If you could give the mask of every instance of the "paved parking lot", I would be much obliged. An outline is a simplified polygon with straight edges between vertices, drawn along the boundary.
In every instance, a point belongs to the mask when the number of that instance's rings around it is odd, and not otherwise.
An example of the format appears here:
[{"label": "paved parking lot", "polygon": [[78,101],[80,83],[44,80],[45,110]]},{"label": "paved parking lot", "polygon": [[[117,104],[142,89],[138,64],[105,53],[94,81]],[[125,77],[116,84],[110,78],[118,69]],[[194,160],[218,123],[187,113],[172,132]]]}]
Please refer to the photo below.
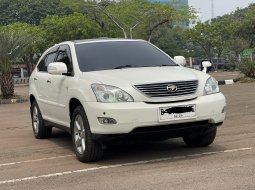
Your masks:
[{"label": "paved parking lot", "polygon": [[238,189],[251,190],[255,189],[255,92],[255,83],[248,84],[238,84],[226,86],[221,86],[221,89],[226,96],[227,100],[227,117],[223,126],[219,128],[217,137],[214,144],[207,148],[187,148],[181,139],[174,139],[162,142],[147,143],[143,143],[136,145],[126,145],[107,148],[105,151],[105,156],[103,161],[86,164],[81,163],[77,161],[72,150],[71,137],[67,134],[59,130],[55,130],[52,138],[45,140],[37,140],[33,137],[30,120],[28,103],[8,105],[0,105],[0,178],[0,189],[59,189],[63,190],[68,189],[176,189],[205,189],[209,190],[222,189]]},{"label": "paved parking lot", "polygon": [[239,77],[244,76],[238,72],[228,72],[218,71],[220,72],[215,72],[209,73],[209,74],[217,79],[217,81],[226,80],[230,80],[235,79]]}]

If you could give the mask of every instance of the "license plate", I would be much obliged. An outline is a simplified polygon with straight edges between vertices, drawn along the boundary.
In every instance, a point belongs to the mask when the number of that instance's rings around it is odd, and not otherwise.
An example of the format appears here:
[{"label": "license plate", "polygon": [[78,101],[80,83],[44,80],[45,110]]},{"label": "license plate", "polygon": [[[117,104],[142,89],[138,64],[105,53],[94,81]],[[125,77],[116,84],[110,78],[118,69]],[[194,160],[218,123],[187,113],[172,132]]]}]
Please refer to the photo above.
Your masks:
[{"label": "license plate", "polygon": [[176,120],[192,118],[196,117],[196,106],[194,105],[186,105],[186,106],[168,107],[159,108],[159,121]]}]

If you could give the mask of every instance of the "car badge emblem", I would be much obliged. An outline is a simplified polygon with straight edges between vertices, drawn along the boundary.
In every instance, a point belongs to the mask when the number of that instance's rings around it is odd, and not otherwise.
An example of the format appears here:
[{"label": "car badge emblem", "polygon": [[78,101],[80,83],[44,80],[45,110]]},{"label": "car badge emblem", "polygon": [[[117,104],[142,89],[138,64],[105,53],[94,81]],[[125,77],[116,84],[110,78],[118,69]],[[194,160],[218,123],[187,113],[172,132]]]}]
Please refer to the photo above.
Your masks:
[{"label": "car badge emblem", "polygon": [[167,85],[166,90],[172,93],[176,92],[177,90],[177,86],[173,84],[169,84],[171,85]]}]

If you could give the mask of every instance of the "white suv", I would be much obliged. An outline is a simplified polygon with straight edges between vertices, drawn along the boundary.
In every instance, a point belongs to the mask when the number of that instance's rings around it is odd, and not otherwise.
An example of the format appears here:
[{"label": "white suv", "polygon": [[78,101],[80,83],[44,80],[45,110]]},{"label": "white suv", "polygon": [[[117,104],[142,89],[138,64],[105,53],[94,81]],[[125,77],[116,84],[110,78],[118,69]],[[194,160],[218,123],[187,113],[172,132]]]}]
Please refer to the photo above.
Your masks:
[{"label": "white suv", "polygon": [[75,153],[80,161],[85,162],[99,159],[103,156],[102,144],[113,139],[123,140],[130,138],[155,140],[182,137],[188,146],[208,146],[215,140],[217,126],[221,125],[225,118],[225,96],[220,92],[216,80],[203,72],[183,67],[165,53],[150,43],[142,40],[104,39],[94,40],[68,41],[51,47],[43,54],[30,78],[30,100],[33,131],[36,138],[40,139],[49,137],[54,126],[68,131],[72,136]]}]

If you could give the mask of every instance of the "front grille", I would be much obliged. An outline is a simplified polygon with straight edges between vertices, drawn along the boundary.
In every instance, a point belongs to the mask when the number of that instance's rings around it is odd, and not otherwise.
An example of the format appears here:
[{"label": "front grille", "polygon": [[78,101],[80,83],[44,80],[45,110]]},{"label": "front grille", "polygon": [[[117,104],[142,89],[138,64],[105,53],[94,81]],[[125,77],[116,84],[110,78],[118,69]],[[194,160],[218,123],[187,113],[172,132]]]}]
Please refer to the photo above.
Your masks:
[{"label": "front grille", "polygon": [[[134,87],[147,96],[154,98],[167,97],[186,96],[194,94],[197,90],[198,85],[198,81],[197,80],[193,80],[191,81],[182,81],[174,82],[156,83],[148,84],[134,85],[136,86]],[[171,91],[171,87],[175,87],[178,89],[172,89]]]}]

